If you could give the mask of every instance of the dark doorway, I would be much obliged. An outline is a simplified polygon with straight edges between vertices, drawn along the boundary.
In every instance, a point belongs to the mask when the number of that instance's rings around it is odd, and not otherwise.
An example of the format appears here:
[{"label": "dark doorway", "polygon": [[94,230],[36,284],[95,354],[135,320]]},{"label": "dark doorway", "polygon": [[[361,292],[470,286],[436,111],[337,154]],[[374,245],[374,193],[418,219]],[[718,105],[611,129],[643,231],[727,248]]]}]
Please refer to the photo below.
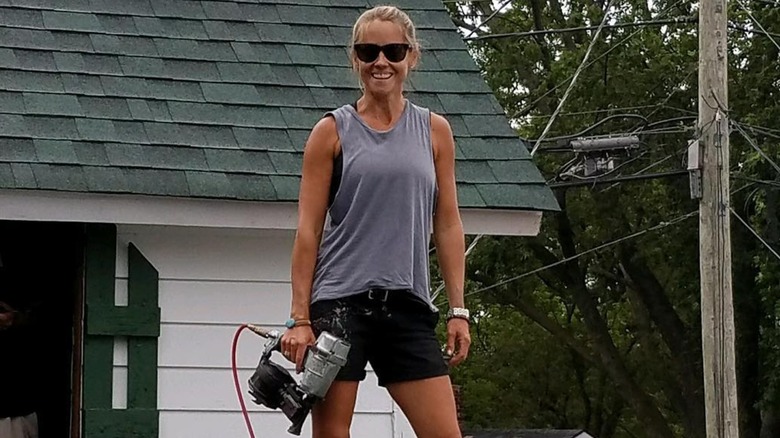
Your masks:
[{"label": "dark doorway", "polygon": [[2,413],[33,409],[38,416],[39,438],[78,438],[71,431],[78,431],[80,374],[82,333],[81,326],[82,316],[83,224],[7,221],[0,221],[0,301],[5,309],[0,310],[14,313],[17,324],[0,331],[0,389],[0,416],[18,415]]}]

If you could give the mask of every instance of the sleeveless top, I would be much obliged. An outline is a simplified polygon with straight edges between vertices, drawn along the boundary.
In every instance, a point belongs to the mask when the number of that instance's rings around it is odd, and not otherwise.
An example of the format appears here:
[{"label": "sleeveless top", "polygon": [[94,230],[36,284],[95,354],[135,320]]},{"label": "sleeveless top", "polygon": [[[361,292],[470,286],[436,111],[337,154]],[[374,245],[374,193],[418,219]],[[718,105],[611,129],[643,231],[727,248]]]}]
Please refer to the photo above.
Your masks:
[{"label": "sleeveless top", "polygon": [[429,290],[429,260],[428,255],[437,190],[431,135],[429,110],[415,105],[407,100],[402,115],[393,127],[385,131],[374,130],[362,120],[353,105],[345,105],[326,114],[334,117],[341,146],[341,178],[328,210],[315,268],[311,301],[342,298],[374,289],[407,290],[431,305]]}]

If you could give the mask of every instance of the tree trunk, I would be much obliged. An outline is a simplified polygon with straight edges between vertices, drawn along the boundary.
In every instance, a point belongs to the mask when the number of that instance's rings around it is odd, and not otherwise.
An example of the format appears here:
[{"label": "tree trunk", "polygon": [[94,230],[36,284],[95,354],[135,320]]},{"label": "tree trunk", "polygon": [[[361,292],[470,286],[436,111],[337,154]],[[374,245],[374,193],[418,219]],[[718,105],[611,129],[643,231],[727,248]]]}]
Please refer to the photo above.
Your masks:
[{"label": "tree trunk", "polygon": [[634,331],[639,341],[646,349],[657,352],[658,361],[670,361],[675,371],[659,377],[659,384],[674,410],[680,414],[685,425],[686,431],[692,431],[687,436],[693,437],[702,435],[697,435],[697,431],[702,432],[703,425],[699,428],[689,426],[690,415],[689,410],[689,401],[684,393],[680,365],[676,356],[669,357],[665,354],[662,354],[663,348],[657,338],[653,333],[649,312],[644,304],[636,287],[628,287],[626,291],[638,325]]},{"label": "tree trunk", "polygon": [[[761,427],[761,414],[759,410],[759,403],[761,399],[760,335],[762,316],[761,298],[755,281],[757,274],[753,256],[758,249],[757,244],[761,245],[748,230],[739,223],[731,229],[735,245],[741,256],[734,259],[733,269],[737,364],[738,402],[740,426],[740,437],[756,437],[760,435]],[[742,210],[738,214],[744,218],[748,218],[751,212]],[[736,204],[745,206],[743,202]]]},{"label": "tree trunk", "polygon": [[[564,264],[559,266],[557,270],[562,273],[561,279],[567,286],[580,313],[598,360],[617,388],[618,392],[634,410],[638,419],[644,426],[648,437],[657,438],[675,438],[668,423],[650,396],[637,385],[626,367],[612,339],[607,325],[600,313],[595,300],[585,285],[585,278],[576,259]],[[574,234],[565,209],[565,192],[557,192],[562,211],[556,215],[558,238],[564,257],[573,257],[576,253]],[[544,260],[552,257],[548,252],[539,254],[537,250],[537,255]],[[539,245],[534,248],[540,250]]]},{"label": "tree trunk", "polygon": [[[762,425],[760,434],[760,438],[775,438],[780,437],[780,402],[777,401],[762,411]],[[775,396],[776,400],[779,396]]]},{"label": "tree trunk", "polygon": [[[627,250],[621,251],[621,265],[626,273],[659,332],[665,344],[670,350],[677,383],[685,400],[681,412],[688,437],[705,437],[705,421],[702,371],[698,344],[688,335],[690,332],[678,315],[668,298],[665,291],[636,248],[629,246]],[[674,401],[679,390],[670,388],[669,399]]]}]

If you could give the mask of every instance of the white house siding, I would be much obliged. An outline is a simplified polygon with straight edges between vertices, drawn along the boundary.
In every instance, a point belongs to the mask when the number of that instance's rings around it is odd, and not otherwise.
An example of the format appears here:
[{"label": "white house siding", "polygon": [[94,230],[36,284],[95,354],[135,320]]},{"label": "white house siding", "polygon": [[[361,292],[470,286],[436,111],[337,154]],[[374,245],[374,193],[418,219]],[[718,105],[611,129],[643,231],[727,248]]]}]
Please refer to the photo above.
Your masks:
[{"label": "white house siding", "polygon": [[[161,328],[158,357],[158,406],[160,410],[160,437],[165,438],[204,438],[248,436],[234,386],[231,368],[231,343],[237,327],[247,322],[278,328],[289,312],[290,292],[289,277],[293,230],[257,231],[180,227],[118,226],[116,304],[121,305],[127,303],[127,244],[132,241],[159,272],[159,303],[161,310]],[[412,438],[406,419],[384,390],[378,386],[371,370],[359,393],[353,427],[353,436],[370,436],[374,438]],[[246,382],[254,370],[265,340],[245,330],[239,338],[237,360],[242,391],[258,438],[288,436],[286,431],[290,423],[279,411],[271,411],[253,404],[246,390]],[[119,338],[115,344],[114,371],[114,408],[126,407],[127,361],[126,341]],[[310,436],[310,418],[306,423],[302,436]],[[277,355],[276,362],[285,362]]]}]

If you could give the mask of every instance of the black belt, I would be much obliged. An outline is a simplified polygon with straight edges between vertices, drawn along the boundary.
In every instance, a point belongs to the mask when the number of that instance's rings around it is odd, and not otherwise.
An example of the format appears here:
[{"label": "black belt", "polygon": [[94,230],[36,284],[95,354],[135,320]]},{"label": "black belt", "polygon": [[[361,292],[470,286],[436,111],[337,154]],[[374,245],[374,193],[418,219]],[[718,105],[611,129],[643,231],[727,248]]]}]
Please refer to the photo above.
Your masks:
[{"label": "black belt", "polygon": [[356,298],[374,302],[378,302],[382,303],[390,301],[401,300],[405,300],[414,299],[410,289],[390,289],[372,288],[355,296]]}]

